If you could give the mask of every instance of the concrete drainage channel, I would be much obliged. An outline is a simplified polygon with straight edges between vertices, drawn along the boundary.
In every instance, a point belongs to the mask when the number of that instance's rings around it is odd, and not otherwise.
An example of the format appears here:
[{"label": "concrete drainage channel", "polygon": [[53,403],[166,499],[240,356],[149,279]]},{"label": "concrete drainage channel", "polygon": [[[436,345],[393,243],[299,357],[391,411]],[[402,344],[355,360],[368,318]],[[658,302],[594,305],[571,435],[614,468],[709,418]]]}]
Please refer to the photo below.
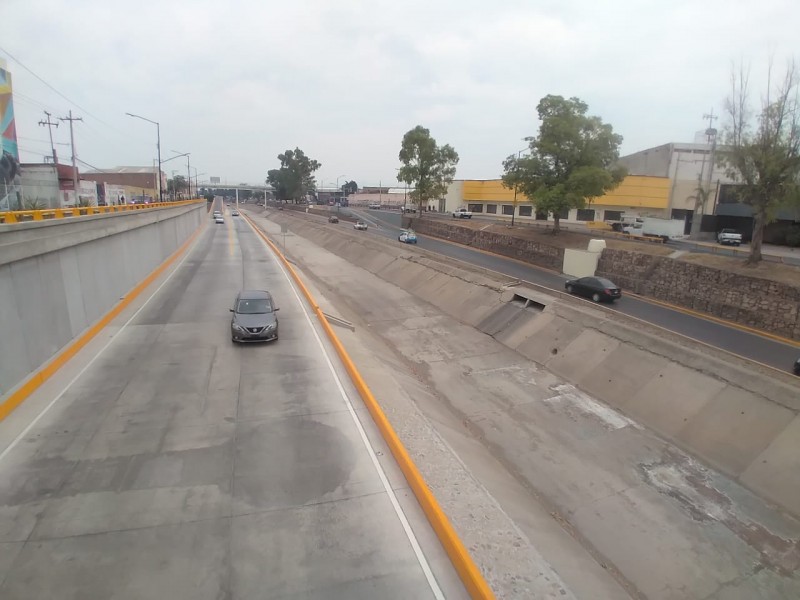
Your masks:
[{"label": "concrete drainage channel", "polygon": [[[793,575],[800,563],[800,524],[757,501],[745,487],[797,517],[800,513],[800,391],[797,386],[721,352],[558,294],[547,293],[425,252],[325,225],[306,218],[274,213],[267,218],[288,224],[295,234],[436,308],[444,316],[414,316],[402,324],[374,321],[371,328],[403,350],[409,327],[417,327],[414,343],[424,346],[414,366],[436,390],[453,390],[446,403],[519,481],[551,505],[551,512],[609,568],[620,567],[620,578],[635,598],[709,597],[728,576],[706,569],[704,543],[730,544],[730,554],[751,565],[746,578],[726,567],[739,588],[766,578],[784,592],[774,595],[753,592],[745,597],[798,597],[800,589]],[[670,595],[667,579],[650,588],[648,576],[637,572],[648,549],[626,542],[627,551],[611,540],[627,531],[634,537],[656,524],[630,521],[645,517],[652,502],[668,520],[653,537],[665,553],[670,543],[656,538],[669,528],[685,542],[710,527],[704,540],[690,543],[700,549],[684,558],[688,573],[696,562],[705,579],[687,583],[683,595]],[[592,504],[593,514],[571,501],[567,468],[602,460],[598,443],[616,438],[613,461],[597,465],[572,485],[609,486]],[[473,354],[450,360],[459,348],[445,347],[447,330],[439,325],[447,320],[459,322],[473,345]],[[604,536],[601,531],[621,505],[627,516]],[[527,452],[509,451],[514,427],[521,428],[519,443]],[[343,297],[364,313],[370,307],[342,289]],[[570,442],[559,428],[577,425],[579,430]],[[549,428],[543,424],[557,412],[567,420]],[[614,468],[627,461],[619,480],[606,481]],[[479,337],[482,333],[507,350],[501,352]],[[528,424],[524,410],[541,411]],[[662,442],[641,428],[641,424],[660,434]],[[489,386],[487,378],[498,373],[503,377]],[[671,575],[685,579],[676,567]],[[655,493],[667,504],[656,504]]]},{"label": "concrete drainage channel", "polygon": [[[294,232],[437,307],[462,322],[484,331],[511,349],[544,366],[613,407],[623,411],[741,482],[800,517],[800,468],[794,457],[800,455],[800,389],[790,376],[766,374],[748,366],[747,361],[728,358],[721,352],[715,353],[703,344],[693,343],[642,322],[635,323],[560,294],[558,298],[520,285],[516,280],[494,278],[456,266],[420,250],[401,247],[341,230],[332,231],[315,223],[281,215],[271,220],[288,222]],[[671,416],[669,425],[662,420],[663,405],[668,403]],[[788,442],[796,444],[797,452],[785,453]],[[714,421],[713,431],[705,431],[704,421]],[[655,406],[652,398],[665,399]],[[683,427],[670,424],[677,419]]]}]

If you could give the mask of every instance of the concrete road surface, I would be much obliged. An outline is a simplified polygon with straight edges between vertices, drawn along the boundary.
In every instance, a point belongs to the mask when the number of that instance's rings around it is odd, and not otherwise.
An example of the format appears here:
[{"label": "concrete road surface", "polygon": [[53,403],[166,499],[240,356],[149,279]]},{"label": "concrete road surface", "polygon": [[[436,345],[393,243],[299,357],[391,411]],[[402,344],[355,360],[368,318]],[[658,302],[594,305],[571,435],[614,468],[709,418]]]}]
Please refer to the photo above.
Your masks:
[{"label": "concrete road surface", "polygon": [[[790,371],[800,352],[796,346],[778,341],[717,322],[695,316],[634,297],[626,296],[609,308],[643,320],[691,338],[782,370]],[[565,276],[503,257],[490,254],[430,237],[418,235],[418,247],[489,269],[526,281],[563,291]],[[401,215],[387,211],[372,211],[357,209],[347,209],[354,214],[382,227],[372,227],[369,232],[396,239]]]},{"label": "concrete road surface", "polygon": [[[146,306],[141,300],[37,395],[0,425],[0,599],[165,599],[176,600],[279,598],[462,598],[466,593],[348,382],[340,382],[328,359],[328,349],[277,263],[245,222],[226,213],[225,225],[208,224],[185,261]],[[280,307],[280,341],[266,345],[234,346],[230,339],[228,310],[239,288],[269,288]],[[111,341],[92,363],[88,353]]]}]

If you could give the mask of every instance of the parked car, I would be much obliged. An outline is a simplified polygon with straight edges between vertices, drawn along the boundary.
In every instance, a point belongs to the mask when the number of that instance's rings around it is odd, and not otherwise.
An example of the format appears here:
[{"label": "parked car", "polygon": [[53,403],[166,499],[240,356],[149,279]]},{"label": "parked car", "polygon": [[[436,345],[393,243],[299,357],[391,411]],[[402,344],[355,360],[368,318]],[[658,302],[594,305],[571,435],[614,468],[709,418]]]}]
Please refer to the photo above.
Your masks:
[{"label": "parked car", "polygon": [[734,229],[722,229],[719,233],[717,237],[717,241],[722,245],[731,245],[740,246],[742,242],[742,235]]},{"label": "parked car", "polygon": [[470,219],[472,218],[472,212],[467,209],[462,207],[452,212],[452,217],[461,219],[465,218]]},{"label": "parked car", "polygon": [[370,203],[368,206],[369,209],[373,209],[374,210],[382,208],[380,203]]},{"label": "parked car", "polygon": [[233,342],[251,342],[277,340],[279,336],[278,319],[275,313],[280,309],[275,307],[271,294],[267,291],[261,290],[242,290],[237,295],[234,302],[234,306],[230,310],[232,314],[231,323],[231,337]]},{"label": "parked car", "polygon": [[409,230],[404,230],[399,234],[398,240],[403,243],[412,244],[417,244],[417,239],[416,235],[413,231]]},{"label": "parked car", "polygon": [[604,278],[592,276],[569,280],[565,282],[565,288],[568,293],[583,296],[591,299],[595,302],[613,302],[621,297],[621,289],[615,284],[609,280]]},{"label": "parked car", "polygon": [[328,220],[329,223],[338,223],[339,221],[338,217],[334,215],[331,215]]},{"label": "parked car", "polygon": [[798,358],[795,362],[794,364],[793,371],[795,375],[800,375],[800,358]]},{"label": "parked car", "polygon": [[359,220],[352,226],[357,230],[364,230],[364,231],[368,229],[367,223],[363,221]]},{"label": "parked car", "polygon": [[224,224],[224,218],[220,215],[216,216],[215,217],[215,223],[218,224]]}]

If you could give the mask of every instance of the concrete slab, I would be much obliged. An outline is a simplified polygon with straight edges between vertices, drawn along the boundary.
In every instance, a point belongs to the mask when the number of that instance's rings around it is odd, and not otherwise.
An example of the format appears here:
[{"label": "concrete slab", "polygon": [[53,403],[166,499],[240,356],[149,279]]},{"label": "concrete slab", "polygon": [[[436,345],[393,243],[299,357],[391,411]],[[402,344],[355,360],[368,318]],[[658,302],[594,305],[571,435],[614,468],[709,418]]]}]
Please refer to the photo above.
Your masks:
[{"label": "concrete slab", "polygon": [[351,599],[388,597],[425,598],[431,594],[418,563],[409,555],[400,559],[389,549],[408,544],[400,524],[395,520],[388,524],[376,515],[390,513],[392,508],[386,496],[379,494],[360,496],[334,502],[324,502],[310,506],[240,516],[233,518],[231,536],[231,597],[245,599],[258,597],[285,598]]},{"label": "concrete slab", "polygon": [[723,382],[676,363],[669,363],[623,405],[626,413],[649,425],[663,435],[674,436],[702,409],[709,400],[717,395],[726,386]]},{"label": "concrete slab", "polygon": [[636,393],[662,369],[669,363],[666,359],[644,353],[639,349],[626,344],[622,344],[606,355],[604,360],[596,365],[594,369],[576,380],[580,387],[596,397],[603,399],[612,406],[625,407]]},{"label": "concrete slab", "polygon": [[796,417],[793,412],[743,390],[728,386],[707,403],[687,425],[677,434],[677,438],[694,449],[705,460],[729,473],[740,475],[789,424]]},{"label": "concrete slab", "polygon": [[224,595],[228,580],[229,561],[227,537],[231,526],[226,519],[133,530],[29,542],[19,555],[0,590],[3,600],[19,600],[33,598],[57,598],[65,600],[84,600],[88,598],[117,598],[121,600],[168,597],[174,600],[216,600]]},{"label": "concrete slab", "polygon": [[[603,542],[603,555],[627,576],[641,595],[649,600],[671,600],[677,598],[706,598],[723,584],[734,584],[743,573],[750,573],[758,557],[757,553],[742,546],[742,552],[731,553],[726,550],[730,544],[739,546],[739,540],[720,523],[700,528],[684,517],[676,507],[658,502],[658,494],[645,486],[636,486],[599,500],[595,503],[578,510],[572,517],[572,522],[578,527],[589,543],[596,544]],[[650,544],[647,552],[640,551],[625,542],[640,527],[646,527],[650,533]],[[770,596],[761,594],[753,597],[767,600]],[[663,545],[666,539],[674,540],[667,546]]]},{"label": "concrete slab", "polygon": [[258,511],[305,505],[378,493],[383,489],[368,457],[362,452],[353,452],[361,443],[349,413],[341,412],[247,422],[237,427],[236,453],[236,474],[234,480],[234,514],[239,515]]},{"label": "concrete slab", "polygon": [[[619,347],[620,342],[594,330],[588,329],[583,331],[561,351],[545,363],[548,369],[575,382],[579,381],[599,364],[605,360],[607,356]],[[565,339],[569,337],[565,335]]]},{"label": "concrete slab", "polygon": [[[559,354],[563,355],[568,346],[585,330],[579,325],[552,315],[548,315],[549,319],[534,330],[531,326],[525,327],[527,334],[525,341],[516,346],[517,351],[530,359],[544,365],[557,358]],[[542,317],[536,317],[537,320]]]},{"label": "concrete slab", "polygon": [[791,422],[750,464],[741,474],[740,479],[746,485],[763,493],[771,500],[785,506],[791,506],[796,505],[800,496],[800,417],[795,417]]},{"label": "concrete slab", "polygon": [[11,569],[14,562],[24,546],[24,542],[8,542],[6,543],[0,542],[0,588]]}]

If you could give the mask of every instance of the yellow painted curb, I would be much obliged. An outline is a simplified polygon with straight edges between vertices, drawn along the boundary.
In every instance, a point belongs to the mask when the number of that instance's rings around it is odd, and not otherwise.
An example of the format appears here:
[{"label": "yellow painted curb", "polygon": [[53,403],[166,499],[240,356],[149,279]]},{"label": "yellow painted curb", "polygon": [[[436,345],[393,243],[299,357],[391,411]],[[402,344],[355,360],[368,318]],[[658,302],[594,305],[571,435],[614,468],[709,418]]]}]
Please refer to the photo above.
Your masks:
[{"label": "yellow painted curb", "polygon": [[429,522],[434,530],[469,594],[474,599],[488,600],[496,598],[480,572],[442,509],[375,398],[308,289],[292,266],[277,247],[250,218],[245,218],[279,258],[298,286],[314,311],[349,375],[415,495]]},{"label": "yellow painted curb", "polygon": [[175,259],[185,251],[198,235],[205,224],[201,224],[188,240],[135,287],[104,316],[59,353],[49,362],[32,375],[0,405],[0,421],[4,420],[17,407],[45,382],[51,377],[116,317],[147,287],[173,263]]}]

